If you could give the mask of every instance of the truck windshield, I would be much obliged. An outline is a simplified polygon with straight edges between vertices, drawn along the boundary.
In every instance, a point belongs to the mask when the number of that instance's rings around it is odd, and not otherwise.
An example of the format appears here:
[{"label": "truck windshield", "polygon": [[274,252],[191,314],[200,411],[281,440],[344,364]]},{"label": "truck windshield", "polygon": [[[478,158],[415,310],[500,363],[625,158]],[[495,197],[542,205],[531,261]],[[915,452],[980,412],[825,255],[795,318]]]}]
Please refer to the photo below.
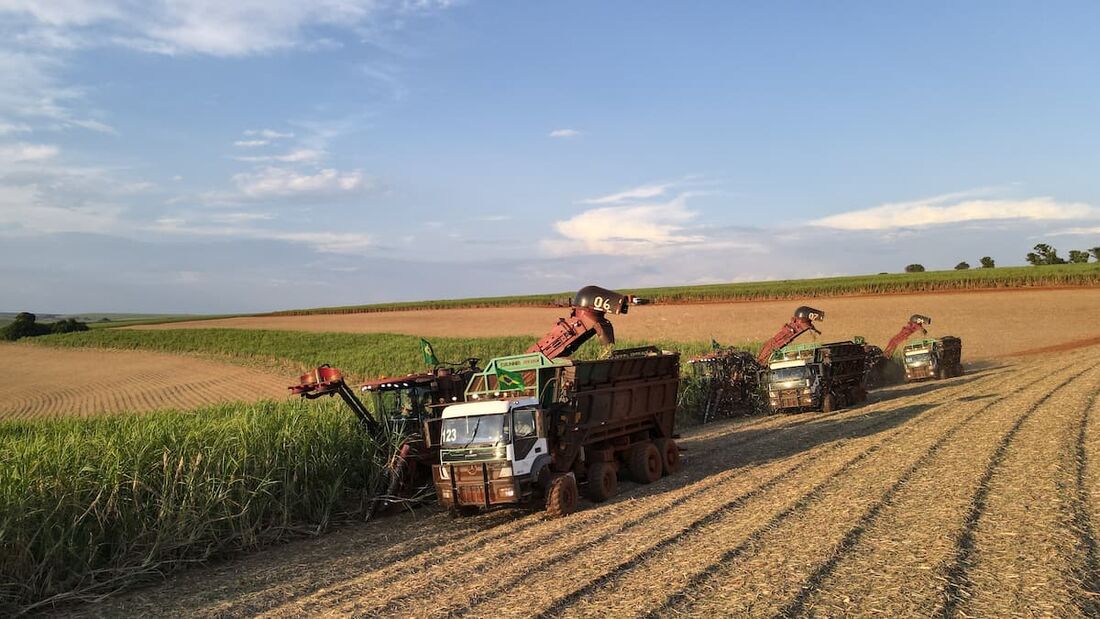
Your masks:
[{"label": "truck windshield", "polygon": [[919,365],[928,363],[931,358],[930,353],[926,352],[923,352],[909,355],[905,355],[906,363],[910,365]]},{"label": "truck windshield", "polygon": [[808,375],[806,366],[798,366],[773,370],[771,371],[771,382],[775,383],[779,383],[806,379]]},{"label": "truck windshield", "polygon": [[499,445],[508,441],[508,433],[505,427],[505,414],[489,414],[445,419],[442,424],[441,437],[442,448],[482,447]]}]

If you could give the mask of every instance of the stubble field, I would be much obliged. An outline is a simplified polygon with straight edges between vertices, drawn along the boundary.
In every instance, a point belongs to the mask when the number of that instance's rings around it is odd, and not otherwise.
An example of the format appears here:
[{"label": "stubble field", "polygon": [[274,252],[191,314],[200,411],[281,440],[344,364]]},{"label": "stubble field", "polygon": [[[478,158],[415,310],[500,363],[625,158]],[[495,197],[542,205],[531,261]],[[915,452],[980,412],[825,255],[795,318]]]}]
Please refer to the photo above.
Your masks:
[{"label": "stubble field", "polygon": [[287,377],[253,369],[184,356],[137,351],[81,350],[58,349],[19,344],[0,344],[0,374],[6,378],[0,384],[0,420],[16,420],[58,416],[84,416],[105,412],[140,412],[171,408],[186,409],[223,402],[286,398]]},{"label": "stubble field", "polygon": [[838,413],[763,417],[699,427],[687,435],[684,470],[647,487],[625,484],[619,497],[556,521],[536,513],[500,512],[455,521],[431,508],[351,527],[314,541],[299,542],[216,567],[184,574],[163,585],[84,610],[91,614],[166,614],[196,616],[672,616],[934,615],[945,616],[1095,616],[1100,610],[1100,558],[1095,529],[1100,507],[1100,368],[1100,347],[1088,347],[1064,357],[1042,356],[984,369],[944,382],[900,386],[875,392],[867,405]]},{"label": "stubble field", "polygon": [[[1052,345],[1079,342],[1100,335],[1096,325],[1087,318],[1100,303],[1100,288],[1066,290],[1020,290],[883,295],[879,296],[640,306],[613,320],[617,337],[634,341],[709,341],[713,338],[724,344],[762,341],[777,331],[799,305],[806,304],[826,312],[826,320],[818,324],[824,341],[837,341],[860,335],[883,346],[915,312],[933,317],[932,334],[955,335],[964,339],[964,358],[975,359],[1012,355]],[[245,317],[133,327],[143,329],[225,328],[293,330],[313,332],[375,333],[401,333],[427,337],[473,337],[528,336],[533,340],[546,332],[567,309],[554,307],[508,307],[472,309],[448,309],[324,315]]]}]

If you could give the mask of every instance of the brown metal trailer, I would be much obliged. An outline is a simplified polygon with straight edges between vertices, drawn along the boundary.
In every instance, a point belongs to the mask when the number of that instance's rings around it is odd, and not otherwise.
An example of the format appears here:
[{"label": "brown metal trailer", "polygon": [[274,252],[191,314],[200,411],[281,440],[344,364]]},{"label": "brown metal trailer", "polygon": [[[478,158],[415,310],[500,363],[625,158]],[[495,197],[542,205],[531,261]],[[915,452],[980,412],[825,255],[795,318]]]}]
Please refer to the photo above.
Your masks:
[{"label": "brown metal trailer", "polygon": [[617,493],[618,470],[627,469],[635,482],[650,483],[679,468],[679,451],[673,438],[679,379],[679,355],[650,348],[618,351],[609,359],[593,361],[551,360],[538,352],[490,361],[485,371],[474,376],[465,396],[467,401],[444,409],[441,430],[441,458],[433,473],[440,503],[459,511],[523,504],[542,499],[550,516],[561,516],[575,510],[580,486],[593,501],[603,501]]}]

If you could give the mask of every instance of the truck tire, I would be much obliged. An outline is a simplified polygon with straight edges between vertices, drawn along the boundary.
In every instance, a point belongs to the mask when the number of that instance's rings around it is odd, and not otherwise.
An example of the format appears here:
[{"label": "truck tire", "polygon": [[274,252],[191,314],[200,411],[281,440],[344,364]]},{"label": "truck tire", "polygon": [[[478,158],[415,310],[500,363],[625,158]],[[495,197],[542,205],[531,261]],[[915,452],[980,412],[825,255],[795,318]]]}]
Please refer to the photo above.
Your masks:
[{"label": "truck tire", "polygon": [[680,451],[673,439],[666,438],[657,439],[654,443],[662,457],[663,470],[665,475],[668,475],[677,472],[680,468],[681,463],[680,458]]},{"label": "truck tire", "polygon": [[614,462],[600,462],[593,463],[588,472],[588,478],[586,490],[586,495],[592,502],[603,502],[617,494],[617,472]]},{"label": "truck tire", "polygon": [[551,480],[546,499],[546,515],[550,518],[557,518],[565,516],[576,510],[578,495],[576,481],[573,475],[560,475]]},{"label": "truck tire", "polygon": [[662,471],[662,457],[656,446],[651,442],[644,442],[636,445],[631,449],[629,457],[629,469],[633,480],[639,483],[648,484],[660,479]]},{"label": "truck tire", "polygon": [[835,409],[835,403],[833,395],[830,393],[826,393],[822,400],[822,412],[827,413],[832,413]]}]

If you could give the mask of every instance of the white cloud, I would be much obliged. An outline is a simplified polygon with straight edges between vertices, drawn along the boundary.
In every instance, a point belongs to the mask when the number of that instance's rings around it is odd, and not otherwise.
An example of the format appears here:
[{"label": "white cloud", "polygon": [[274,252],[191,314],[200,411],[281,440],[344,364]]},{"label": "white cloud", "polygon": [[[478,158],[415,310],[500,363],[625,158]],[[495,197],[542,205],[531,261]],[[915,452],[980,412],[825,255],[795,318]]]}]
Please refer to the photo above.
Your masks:
[{"label": "white cloud", "polygon": [[370,235],[352,232],[337,232],[289,231],[234,225],[232,223],[246,223],[250,218],[242,218],[240,222],[232,222],[228,225],[191,224],[184,218],[175,217],[158,219],[155,225],[149,228],[148,232],[168,234],[181,236],[225,238],[285,242],[309,246],[318,252],[341,254],[361,254],[373,248],[373,241]]},{"label": "white cloud", "polygon": [[9,144],[0,144],[0,163],[4,163],[8,164],[41,161],[54,158],[58,154],[59,150],[56,146],[41,144],[19,143],[13,143]]},{"label": "white cloud", "polygon": [[129,0],[68,0],[64,2],[32,0],[6,0],[0,4],[0,14],[6,14],[6,19],[22,21],[37,39],[84,44],[84,38],[159,54],[202,54],[216,56],[245,56],[292,48],[312,48],[330,46],[333,42],[323,34],[326,30],[339,29],[366,36],[368,28],[379,23],[399,24],[404,16],[427,12],[448,6],[448,2],[393,0],[316,0],[309,2],[294,0],[184,0],[135,3]]},{"label": "white cloud", "polygon": [[1100,215],[1097,209],[1085,203],[1073,202],[1060,202],[1051,197],[1039,197],[1020,199],[984,199],[971,197],[976,191],[942,195],[915,201],[886,204],[876,207],[828,216],[811,222],[814,226],[852,231],[891,230],[977,221],[1006,220],[1051,221],[1091,218]]},{"label": "white cloud", "polygon": [[685,232],[685,225],[697,217],[697,213],[688,209],[686,203],[691,194],[684,193],[667,202],[595,208],[554,224],[554,228],[564,238],[543,241],[543,248],[553,255],[561,255],[577,253],[619,255],[645,255],[665,248],[705,242],[705,236]]},{"label": "white cloud", "polygon": [[322,169],[315,174],[303,173],[284,168],[268,167],[257,171],[237,174],[232,177],[238,188],[243,195],[250,198],[261,198],[309,194],[329,194],[353,192],[369,188],[370,184],[361,171],[342,172],[334,169]]},{"label": "white cloud", "polygon": [[305,163],[316,162],[324,158],[326,155],[325,151],[317,149],[302,148],[280,155],[242,156],[236,157],[237,160],[248,162],[270,162],[274,161],[286,163]]},{"label": "white cloud", "polygon": [[[63,85],[56,75],[64,64],[50,55],[22,50],[15,51],[0,47],[0,115],[5,118],[0,133],[6,133],[30,131],[33,125],[44,125],[47,129],[76,127],[99,132],[111,133],[113,129],[106,123],[75,111],[74,107],[83,103],[85,92],[81,88]],[[6,33],[0,24],[0,38]]]},{"label": "white cloud", "polygon": [[586,199],[579,201],[580,204],[599,205],[606,205],[619,204],[636,200],[641,200],[655,198],[665,195],[674,184],[672,183],[664,183],[662,184],[649,184],[636,187],[612,194],[599,197]]},{"label": "white cloud", "polygon": [[31,131],[31,127],[24,123],[15,124],[6,122],[0,121],[0,135],[5,135],[15,133],[25,133]]},{"label": "white cloud", "polygon": [[568,128],[552,130],[547,137],[562,139],[577,137],[583,134],[579,130]]},{"label": "white cloud", "polygon": [[291,132],[280,132],[270,129],[251,130],[247,130],[242,133],[246,136],[263,138],[265,140],[272,140],[290,138],[294,137],[295,134]]},{"label": "white cloud", "polygon": [[239,140],[234,142],[234,146],[247,148],[252,147],[264,146],[270,143],[268,140]]}]

